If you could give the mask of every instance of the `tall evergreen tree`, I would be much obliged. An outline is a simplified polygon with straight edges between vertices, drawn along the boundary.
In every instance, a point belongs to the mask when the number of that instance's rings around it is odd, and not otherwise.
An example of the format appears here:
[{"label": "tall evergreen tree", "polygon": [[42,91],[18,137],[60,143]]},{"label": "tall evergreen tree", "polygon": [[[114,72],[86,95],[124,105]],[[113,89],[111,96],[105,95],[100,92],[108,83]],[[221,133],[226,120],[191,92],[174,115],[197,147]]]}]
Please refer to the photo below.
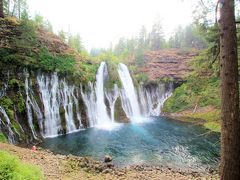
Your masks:
[{"label": "tall evergreen tree", "polygon": [[4,18],[3,5],[3,0],[0,0],[0,18]]},{"label": "tall evergreen tree", "polygon": [[219,28],[220,26],[220,53],[221,63],[220,67],[221,75],[221,111],[222,121],[221,144],[221,180],[240,180],[240,133],[239,100],[238,70],[237,49],[236,26],[235,22],[234,7],[234,0],[225,0],[223,1],[219,1],[220,13]]}]

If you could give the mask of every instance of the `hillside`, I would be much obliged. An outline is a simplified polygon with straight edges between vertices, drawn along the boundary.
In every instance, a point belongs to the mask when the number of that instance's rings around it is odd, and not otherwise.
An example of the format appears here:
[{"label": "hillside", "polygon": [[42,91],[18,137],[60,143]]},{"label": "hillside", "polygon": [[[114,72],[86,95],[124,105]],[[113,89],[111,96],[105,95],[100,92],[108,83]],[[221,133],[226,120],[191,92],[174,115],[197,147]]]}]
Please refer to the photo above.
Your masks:
[{"label": "hillside", "polygon": [[192,71],[192,67],[188,64],[189,61],[198,54],[197,50],[193,50],[185,52],[183,50],[179,49],[161,49],[163,50],[155,51],[151,51],[146,53],[144,57],[144,61],[145,63],[141,68],[140,66],[139,71],[145,73],[148,77],[150,81],[154,81],[158,79],[168,78],[169,79],[173,79],[176,81],[180,81],[185,80],[188,73]]},{"label": "hillside", "polygon": [[49,71],[56,71],[60,73],[66,73],[70,74],[74,76],[78,79],[83,82],[91,80],[95,78],[95,76],[97,65],[96,63],[89,63],[89,60],[83,55],[72,48],[68,45],[59,37],[52,32],[48,30],[42,26],[31,20],[19,20],[13,17],[7,17],[3,19],[0,19],[0,53],[1,63],[12,65],[16,65],[23,68],[27,68],[31,69]]}]

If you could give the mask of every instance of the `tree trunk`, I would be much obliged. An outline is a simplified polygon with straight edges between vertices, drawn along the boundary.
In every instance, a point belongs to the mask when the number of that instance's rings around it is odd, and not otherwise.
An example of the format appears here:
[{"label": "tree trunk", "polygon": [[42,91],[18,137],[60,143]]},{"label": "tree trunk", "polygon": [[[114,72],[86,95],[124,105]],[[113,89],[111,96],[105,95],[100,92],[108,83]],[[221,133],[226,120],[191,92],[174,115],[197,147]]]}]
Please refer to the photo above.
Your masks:
[{"label": "tree trunk", "polygon": [[0,18],[4,18],[3,7],[3,0],[0,0]]},{"label": "tree trunk", "polygon": [[235,23],[234,6],[234,0],[224,0],[220,2],[220,18],[219,22],[220,30],[220,53],[221,63],[220,67],[221,75],[221,110],[222,122],[221,126],[222,130],[221,135],[221,168],[220,170],[221,180],[240,180],[240,129],[239,106],[238,67],[237,50],[236,25]]}]

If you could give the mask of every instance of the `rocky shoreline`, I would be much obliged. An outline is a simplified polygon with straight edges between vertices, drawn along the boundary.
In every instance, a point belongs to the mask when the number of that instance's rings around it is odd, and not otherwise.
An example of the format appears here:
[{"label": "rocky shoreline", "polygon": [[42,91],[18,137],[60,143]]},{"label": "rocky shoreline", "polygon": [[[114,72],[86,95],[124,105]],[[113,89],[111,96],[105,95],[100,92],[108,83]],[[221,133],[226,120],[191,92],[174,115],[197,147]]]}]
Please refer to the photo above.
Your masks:
[{"label": "rocky shoreline", "polygon": [[106,179],[124,179],[122,180],[129,179],[129,180],[136,179],[160,179],[173,180],[178,179],[182,180],[199,179],[219,179],[218,173],[216,171],[202,172],[185,171],[178,169],[173,169],[169,167],[158,166],[140,165],[135,165],[124,167],[119,167],[115,166],[111,159],[106,160],[106,156],[101,162],[88,157],[79,157],[71,155],[63,155],[55,154],[47,150],[39,148],[35,151],[27,148],[23,148],[8,144],[0,143],[0,149],[8,152],[16,156],[21,160],[27,163],[33,164],[40,167],[46,179],[52,180],[53,179]]}]

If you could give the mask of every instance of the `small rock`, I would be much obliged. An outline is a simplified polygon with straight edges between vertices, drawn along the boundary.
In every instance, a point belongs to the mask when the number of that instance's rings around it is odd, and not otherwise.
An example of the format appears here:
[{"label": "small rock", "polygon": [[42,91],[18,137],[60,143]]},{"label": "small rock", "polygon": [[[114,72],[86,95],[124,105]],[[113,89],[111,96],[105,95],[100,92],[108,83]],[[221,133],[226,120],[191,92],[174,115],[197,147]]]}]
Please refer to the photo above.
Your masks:
[{"label": "small rock", "polygon": [[108,163],[106,164],[108,168],[113,168],[115,166],[111,163]]},{"label": "small rock", "polygon": [[104,162],[107,163],[112,161],[112,157],[108,155],[107,154],[104,158]]},{"label": "small rock", "polygon": [[106,174],[108,173],[111,173],[113,171],[110,169],[106,169],[102,172]]}]

